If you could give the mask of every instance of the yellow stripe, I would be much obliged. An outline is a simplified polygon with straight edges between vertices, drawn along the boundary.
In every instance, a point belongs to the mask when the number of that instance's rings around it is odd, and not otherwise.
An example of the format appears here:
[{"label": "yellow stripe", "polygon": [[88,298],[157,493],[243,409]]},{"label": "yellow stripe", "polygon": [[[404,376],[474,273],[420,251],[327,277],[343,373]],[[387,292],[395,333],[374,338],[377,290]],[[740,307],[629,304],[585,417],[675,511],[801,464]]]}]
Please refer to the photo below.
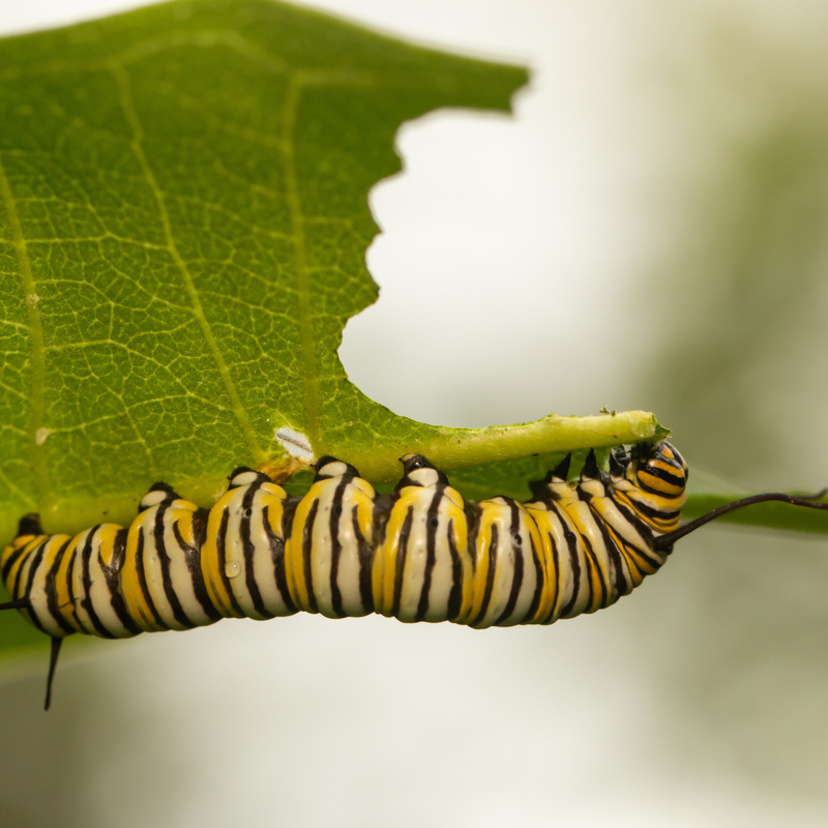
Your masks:
[{"label": "yellow stripe", "polygon": [[543,571],[543,588],[538,608],[531,621],[537,623],[548,622],[555,609],[555,587],[558,581],[559,574],[554,563],[553,545],[554,531],[552,524],[550,510],[544,505],[540,503],[527,503],[525,507],[529,519],[534,525],[539,538],[538,549]]},{"label": "yellow stripe", "polygon": [[521,526],[525,527],[528,531],[530,542],[529,547],[524,549],[525,564],[524,572],[530,567],[535,568],[535,563],[533,555],[533,548],[537,554],[541,570],[538,576],[541,580],[540,588],[541,594],[536,610],[531,617],[526,617],[522,623],[538,623],[544,616],[544,606],[548,601],[549,590],[548,585],[551,560],[544,552],[544,538],[533,516],[523,503],[518,505],[521,521]]},{"label": "yellow stripe", "polygon": [[[303,548],[303,540],[309,513],[314,503],[318,503],[323,493],[325,485],[338,484],[338,478],[331,478],[316,481],[299,503],[294,516],[291,534],[286,543],[285,552],[285,564],[288,588],[293,601],[299,610],[310,611],[311,607],[309,590],[305,575]],[[311,543],[311,555],[313,552],[313,543]]]},{"label": "yellow stripe", "polygon": [[[224,617],[235,617],[239,614],[233,609],[230,598],[230,594],[223,583],[218,551],[218,540],[221,529],[222,517],[226,509],[230,515],[237,507],[236,501],[243,495],[243,488],[228,490],[210,510],[206,536],[201,551],[201,569],[209,599],[214,608]],[[228,539],[224,538],[225,546]]]},{"label": "yellow stripe", "polygon": [[105,524],[100,526],[96,535],[96,553],[102,565],[108,568],[112,568],[112,562],[117,536],[122,527],[114,524]]},{"label": "yellow stripe", "polygon": [[[82,534],[72,539],[64,554],[56,573],[56,595],[59,611],[66,621],[79,631],[84,631],[77,615],[75,602],[80,596],[76,595],[74,602],[70,593],[68,576],[79,550],[79,540],[85,536]],[[61,543],[55,543],[60,537],[65,544],[66,536],[53,536],[49,539],[52,546],[47,552],[52,563],[55,559]]]},{"label": "yellow stripe", "polygon": [[[492,526],[496,523],[499,512],[490,501],[484,501],[479,504],[481,509],[473,554],[475,563],[475,569],[472,584],[472,598],[470,611],[467,618],[467,623],[472,623],[477,619],[482,609],[486,593],[486,586],[491,566],[489,552],[492,539]],[[489,606],[493,602],[496,590],[497,558],[493,575],[493,589],[489,602]]]},{"label": "yellow stripe", "polygon": [[381,545],[377,547],[372,571],[372,583],[375,612],[391,618],[393,606],[397,561],[400,543],[400,536],[410,508],[415,514],[424,495],[430,502],[434,491],[420,487],[409,486],[399,491],[399,496],[393,505],[386,527],[385,539]]},{"label": "yellow stripe", "polygon": [[465,619],[471,615],[474,594],[473,587],[474,562],[468,547],[468,523],[463,506],[463,499],[455,489],[447,489],[446,493],[450,495],[446,508],[446,514],[451,523],[454,534],[453,540],[461,562],[461,603],[456,619],[456,623],[466,623]]},{"label": "yellow stripe", "polygon": [[[145,524],[151,525],[154,520],[156,510],[153,508],[140,513],[129,527],[126,546],[126,555],[120,578],[121,591],[128,611],[133,620],[145,631],[159,631],[167,628],[157,622],[149,604],[146,600],[142,589],[137,566],[138,542],[139,536],[144,530]],[[145,534],[144,553],[152,552],[152,540],[147,541]],[[59,575],[61,584],[64,579]]]},{"label": "yellow stripe", "polygon": [[[41,544],[48,541],[48,536],[43,535],[37,536],[26,535],[16,538],[5,548],[2,559],[4,564],[8,557],[22,547],[24,550],[12,566],[6,576],[5,585],[10,597],[15,600],[27,597],[25,592],[13,591],[14,582],[17,578],[17,574],[23,565],[28,561],[30,556]],[[25,587],[25,578],[21,585]]]}]

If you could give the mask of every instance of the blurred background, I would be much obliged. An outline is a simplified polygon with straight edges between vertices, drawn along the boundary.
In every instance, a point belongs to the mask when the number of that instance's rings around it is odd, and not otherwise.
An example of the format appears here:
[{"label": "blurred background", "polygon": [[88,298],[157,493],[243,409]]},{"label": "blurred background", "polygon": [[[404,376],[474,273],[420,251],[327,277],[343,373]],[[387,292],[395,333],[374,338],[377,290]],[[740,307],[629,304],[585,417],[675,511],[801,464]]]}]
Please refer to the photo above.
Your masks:
[{"label": "blurred background", "polygon": [[[810,0],[585,0],[316,0],[312,5],[428,45],[529,64],[534,79],[515,99],[515,117],[443,111],[402,127],[397,140],[406,170],[372,190],[370,202],[383,231],[367,254],[382,300],[347,325],[341,356],[351,377],[366,393],[403,415],[435,423],[477,425],[531,420],[548,413],[590,414],[602,407],[655,410],[694,469],[707,470],[746,490],[821,488],[828,483],[824,357],[828,343],[828,62],[824,46],[828,5]],[[196,826],[250,823],[313,826],[455,825],[822,826],[828,823],[828,543],[789,535],[711,527],[681,542],[666,569],[613,609],[546,628],[476,631],[445,625],[406,625],[380,618],[334,622],[306,616],[267,623],[229,622],[190,633],[152,636],[64,653],[50,714],[41,713],[47,659],[15,664],[0,682],[0,821],[7,826]],[[3,33],[51,27],[141,4],[111,0],[31,0],[0,15]]]}]

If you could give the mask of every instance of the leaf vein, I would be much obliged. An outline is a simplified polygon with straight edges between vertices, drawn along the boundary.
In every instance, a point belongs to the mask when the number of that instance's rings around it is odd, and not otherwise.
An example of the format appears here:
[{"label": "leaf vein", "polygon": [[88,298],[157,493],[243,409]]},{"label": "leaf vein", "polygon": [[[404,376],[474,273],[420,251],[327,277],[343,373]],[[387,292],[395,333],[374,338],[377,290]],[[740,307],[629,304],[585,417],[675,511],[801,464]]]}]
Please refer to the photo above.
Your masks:
[{"label": "leaf vein", "polygon": [[314,329],[311,298],[312,284],[307,259],[305,228],[301,202],[295,146],[295,133],[299,102],[301,98],[303,82],[300,75],[291,75],[288,82],[285,98],[283,123],[285,131],[282,146],[285,167],[286,197],[292,230],[296,290],[298,298],[298,320],[304,392],[303,407],[305,431],[313,448],[319,445],[320,432],[319,382],[316,355],[316,341]]},{"label": "leaf vein", "polygon": [[30,362],[28,429],[29,450],[32,464],[37,504],[41,511],[45,511],[48,503],[49,483],[45,452],[37,442],[36,435],[43,424],[45,408],[46,353],[44,345],[44,337],[39,302],[27,301],[28,297],[36,295],[35,281],[26,241],[2,153],[0,153],[0,199],[6,212],[13,246],[18,264],[22,290],[28,316],[31,349]]},{"label": "leaf vein", "polygon": [[143,130],[133,101],[128,73],[120,63],[113,61],[110,66],[118,88],[123,111],[133,133],[131,147],[155,200],[169,253],[180,275],[183,285],[213,360],[216,365],[226,392],[230,400],[230,407],[236,419],[244,440],[252,457],[259,461],[261,454],[255,433],[212,328],[205,315],[199,294],[188,266],[177,246],[164,192],[160,186],[144,149]]}]

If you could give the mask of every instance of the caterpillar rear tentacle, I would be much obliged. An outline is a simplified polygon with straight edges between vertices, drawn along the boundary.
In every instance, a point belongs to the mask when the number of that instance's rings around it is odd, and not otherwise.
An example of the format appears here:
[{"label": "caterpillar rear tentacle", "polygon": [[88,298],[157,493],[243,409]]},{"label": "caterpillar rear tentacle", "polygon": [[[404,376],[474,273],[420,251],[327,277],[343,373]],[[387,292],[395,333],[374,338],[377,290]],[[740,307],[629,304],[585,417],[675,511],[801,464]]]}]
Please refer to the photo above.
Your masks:
[{"label": "caterpillar rear tentacle", "polygon": [[240,467],[230,475],[228,491],[207,511],[180,497],[168,486],[158,482],[141,500],[138,516],[128,529],[103,523],[75,536],[44,534],[35,515],[22,518],[17,538],[0,554],[0,573],[12,599],[0,609],[16,609],[52,639],[46,702],[47,709],[62,638],[74,632],[117,638],[147,632],[209,625],[224,617],[275,618],[304,611],[336,618],[381,614],[407,622],[448,621],[480,628],[534,623],[547,624],[609,606],[665,563],[675,541],[724,512],[766,500],[780,500],[813,508],[828,508],[809,499],[769,493],[735,502],[679,527],[687,477],[687,465],[674,447],[665,442],[612,450],[607,473],[589,452],[578,482],[568,482],[570,455],[543,480],[531,484],[532,499],[524,504],[503,496],[467,502],[422,455],[401,457],[404,474],[393,494],[378,494],[353,466],[329,456],[316,462],[316,478],[305,496],[295,499],[263,473]]}]

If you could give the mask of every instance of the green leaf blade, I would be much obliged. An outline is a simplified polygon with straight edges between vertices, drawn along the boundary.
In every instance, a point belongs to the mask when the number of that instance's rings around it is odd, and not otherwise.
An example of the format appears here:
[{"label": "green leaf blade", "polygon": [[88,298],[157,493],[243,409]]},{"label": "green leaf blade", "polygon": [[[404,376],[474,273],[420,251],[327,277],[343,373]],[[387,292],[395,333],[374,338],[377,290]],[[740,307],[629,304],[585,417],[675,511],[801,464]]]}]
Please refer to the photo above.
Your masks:
[{"label": "green leaf blade", "polygon": [[505,109],[526,71],[443,55],[397,42],[312,12],[258,0],[203,0],[168,4],[82,26],[7,40],[0,45],[0,111],[5,126],[0,141],[0,289],[4,318],[3,417],[6,433],[0,490],[3,536],[8,536],[19,513],[39,511],[47,528],[75,530],[100,518],[128,521],[143,490],[160,477],[202,501],[215,497],[228,470],[241,463],[285,462],[287,454],[275,431],[286,426],[307,435],[318,455],[346,417],[372,423],[372,433],[395,434],[397,418],[350,386],[336,354],[346,320],[375,300],[377,291],[365,268],[365,251],[377,230],[366,201],[369,187],[400,168],[392,140],[401,123],[444,105]]}]

